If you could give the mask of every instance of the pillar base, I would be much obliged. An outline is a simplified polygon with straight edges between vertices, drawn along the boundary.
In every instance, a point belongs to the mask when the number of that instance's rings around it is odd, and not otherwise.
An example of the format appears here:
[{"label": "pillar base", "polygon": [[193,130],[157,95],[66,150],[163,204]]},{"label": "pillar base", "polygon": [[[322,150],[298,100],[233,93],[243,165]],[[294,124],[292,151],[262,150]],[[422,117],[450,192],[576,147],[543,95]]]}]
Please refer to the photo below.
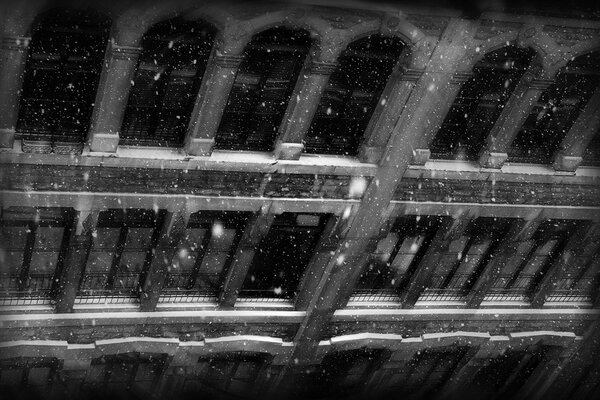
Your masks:
[{"label": "pillar base", "polygon": [[207,139],[205,138],[192,138],[186,146],[186,150],[187,154],[194,156],[210,156],[214,147],[215,143],[214,138]]},{"label": "pillar base", "polygon": [[414,149],[413,156],[411,163],[413,165],[425,165],[428,160],[429,160],[431,153],[429,149]]},{"label": "pillar base", "polygon": [[365,163],[378,164],[383,156],[384,149],[380,147],[368,146],[362,146],[359,152],[358,158],[361,162]]},{"label": "pillar base", "polygon": [[15,134],[15,130],[13,129],[0,129],[0,148],[12,148],[14,143]]},{"label": "pillar base", "polygon": [[485,151],[481,156],[479,160],[480,166],[484,168],[499,169],[501,168],[508,157],[508,153],[494,152],[489,152]]},{"label": "pillar base", "polygon": [[559,155],[555,160],[553,166],[556,171],[575,172],[583,160],[582,157],[574,156],[569,156]]},{"label": "pillar base", "polygon": [[94,152],[102,152],[115,153],[117,150],[119,139],[119,134],[97,133],[93,133],[89,141],[90,146],[90,150]]},{"label": "pillar base", "polygon": [[285,143],[279,142],[276,146],[274,153],[276,159],[289,160],[299,160],[305,146],[301,143]]}]

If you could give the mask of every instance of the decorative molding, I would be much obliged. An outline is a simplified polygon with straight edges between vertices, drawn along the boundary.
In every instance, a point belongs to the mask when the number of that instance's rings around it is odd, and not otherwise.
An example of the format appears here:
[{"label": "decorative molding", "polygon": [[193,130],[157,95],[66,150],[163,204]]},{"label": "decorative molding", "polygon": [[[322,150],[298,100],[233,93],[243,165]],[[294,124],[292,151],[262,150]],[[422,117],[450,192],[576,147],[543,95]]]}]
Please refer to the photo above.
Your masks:
[{"label": "decorative molding", "polygon": [[81,153],[83,149],[83,143],[54,143],[53,148],[53,152],[56,154],[81,154]]},{"label": "decorative molding", "polygon": [[440,37],[447,25],[450,19],[446,17],[426,15],[408,14],[408,21],[428,35],[433,36]]},{"label": "decorative molding", "polygon": [[338,63],[334,63],[318,61],[312,61],[309,68],[309,72],[312,74],[325,75],[330,75],[335,72],[339,64]]},{"label": "decorative molding", "polygon": [[24,139],[22,141],[22,150],[24,153],[28,153],[45,154],[52,153],[52,145],[50,142],[42,141],[32,141]]},{"label": "decorative molding", "polygon": [[486,40],[498,35],[509,32],[519,30],[523,25],[523,23],[505,21],[501,22],[490,20],[482,20],[475,34],[474,38],[478,40]]},{"label": "decorative molding", "polygon": [[542,31],[546,33],[560,46],[571,47],[577,44],[577,43],[596,39],[600,36],[600,29],[581,28],[557,26],[553,25],[545,25]]},{"label": "decorative molding", "polygon": [[349,29],[364,22],[364,21],[369,20],[376,18],[376,16],[367,12],[358,12],[358,11],[351,14],[339,15],[321,15],[320,18],[328,22],[333,28],[338,29]]},{"label": "decorative molding", "polygon": [[244,60],[244,55],[234,55],[220,54],[215,56],[214,60],[215,60],[216,65],[222,68],[237,69]]},{"label": "decorative molding", "polygon": [[28,46],[31,40],[31,37],[7,36],[3,36],[0,41],[0,48],[4,50],[20,51],[24,51]]}]

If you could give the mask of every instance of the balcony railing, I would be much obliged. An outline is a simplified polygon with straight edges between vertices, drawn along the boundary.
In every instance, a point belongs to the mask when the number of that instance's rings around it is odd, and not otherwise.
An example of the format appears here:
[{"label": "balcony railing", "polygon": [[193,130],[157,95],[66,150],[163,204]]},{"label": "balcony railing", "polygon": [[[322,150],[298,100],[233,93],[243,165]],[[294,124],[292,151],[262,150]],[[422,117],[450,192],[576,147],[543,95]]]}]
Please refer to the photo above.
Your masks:
[{"label": "balcony railing", "polygon": [[8,306],[19,305],[38,305],[51,304],[50,292],[53,280],[53,276],[48,274],[30,274],[30,275],[23,290],[19,290],[21,283],[19,275],[0,275],[0,305]]},{"label": "balcony railing", "polygon": [[139,278],[139,273],[123,273],[117,274],[114,278],[113,289],[106,289],[108,275],[104,273],[86,273],[83,278],[75,304],[101,304],[108,303],[112,304],[119,303],[129,303],[136,302],[138,297],[136,290],[138,286]]},{"label": "balcony railing", "polygon": [[349,302],[376,302],[395,303],[399,303],[400,301],[399,295],[395,289],[360,289],[354,291],[349,300]]},{"label": "balcony railing", "polygon": [[534,275],[525,275],[521,274],[514,282],[510,288],[506,287],[511,279],[511,275],[501,275],[496,278],[488,293],[484,296],[484,301],[495,301],[518,302],[529,302],[529,294],[528,290],[533,280]]},{"label": "balcony railing", "polygon": [[472,275],[470,274],[454,274],[447,286],[448,287],[442,288],[442,287],[448,275],[440,275],[436,274],[432,276],[430,284],[428,286],[419,297],[419,301],[463,301],[468,292],[465,288]]},{"label": "balcony railing", "polygon": [[219,282],[220,275],[210,274],[198,274],[195,284],[193,289],[187,289],[190,277],[190,273],[169,273],[165,282],[165,286],[163,289],[159,298],[159,303],[195,303],[216,302],[218,295],[218,287],[210,282]]}]

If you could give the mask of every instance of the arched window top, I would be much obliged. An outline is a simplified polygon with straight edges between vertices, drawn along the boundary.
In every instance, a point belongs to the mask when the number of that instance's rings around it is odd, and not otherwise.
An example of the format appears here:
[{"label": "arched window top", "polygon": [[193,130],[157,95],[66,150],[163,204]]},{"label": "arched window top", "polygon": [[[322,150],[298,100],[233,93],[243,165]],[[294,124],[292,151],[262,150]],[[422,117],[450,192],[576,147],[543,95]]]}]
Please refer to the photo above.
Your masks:
[{"label": "arched window top", "polygon": [[452,159],[476,159],[485,144],[485,139],[491,130],[524,73],[531,63],[535,55],[533,49],[514,46],[506,46],[487,54],[473,66],[473,75],[461,88],[430,147],[433,158]]},{"label": "arched window top", "polygon": [[215,30],[212,26],[202,21],[186,21],[180,17],[155,24],[146,32],[141,41],[142,50],[127,105],[121,133],[121,144],[128,144],[170,146],[181,146],[184,140],[197,92],[214,42]]},{"label": "arched window top", "polygon": [[405,47],[404,43],[397,37],[388,37],[376,34],[358,40],[350,44],[341,55],[339,59],[339,66],[330,78],[328,85],[324,92],[308,133],[305,139],[305,152],[310,153],[318,153],[348,155],[355,156],[358,152],[359,144],[391,74],[399,59],[401,54]]},{"label": "arched window top", "polygon": [[600,87],[600,52],[591,52],[575,58],[568,62],[558,73],[554,83],[539,98],[512,144],[509,153],[509,161],[547,163],[551,161],[562,141],[595,91]]},{"label": "arched window top", "polygon": [[88,128],[95,94],[102,67],[111,21],[106,17],[94,11],[63,8],[57,8],[40,14],[33,23],[31,29],[31,42],[25,67],[23,89],[17,126],[17,131],[23,133],[24,139],[68,142],[83,142]]},{"label": "arched window top", "polygon": [[280,125],[296,82],[312,43],[311,35],[307,30],[282,27],[275,27],[256,34],[244,50],[244,59],[238,70],[215,140],[215,148],[229,150],[271,151]]}]

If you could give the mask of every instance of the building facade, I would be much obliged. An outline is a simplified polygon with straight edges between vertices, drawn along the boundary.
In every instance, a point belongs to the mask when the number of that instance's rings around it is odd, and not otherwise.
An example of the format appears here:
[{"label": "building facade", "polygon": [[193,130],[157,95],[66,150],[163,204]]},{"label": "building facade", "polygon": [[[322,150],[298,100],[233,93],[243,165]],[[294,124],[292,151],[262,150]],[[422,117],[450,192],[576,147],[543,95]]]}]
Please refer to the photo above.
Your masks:
[{"label": "building facade", "polygon": [[3,393],[37,397],[77,397],[109,393],[125,398],[206,396],[210,398],[282,397],[327,398],[593,398],[600,394],[600,344],[597,339],[600,296],[600,21],[597,14],[557,13],[485,10],[474,17],[454,8],[430,8],[413,4],[289,2],[253,4],[192,1],[135,1],[121,4],[38,1],[3,4],[0,60],[0,158],[2,175],[0,261],[0,387]]}]

